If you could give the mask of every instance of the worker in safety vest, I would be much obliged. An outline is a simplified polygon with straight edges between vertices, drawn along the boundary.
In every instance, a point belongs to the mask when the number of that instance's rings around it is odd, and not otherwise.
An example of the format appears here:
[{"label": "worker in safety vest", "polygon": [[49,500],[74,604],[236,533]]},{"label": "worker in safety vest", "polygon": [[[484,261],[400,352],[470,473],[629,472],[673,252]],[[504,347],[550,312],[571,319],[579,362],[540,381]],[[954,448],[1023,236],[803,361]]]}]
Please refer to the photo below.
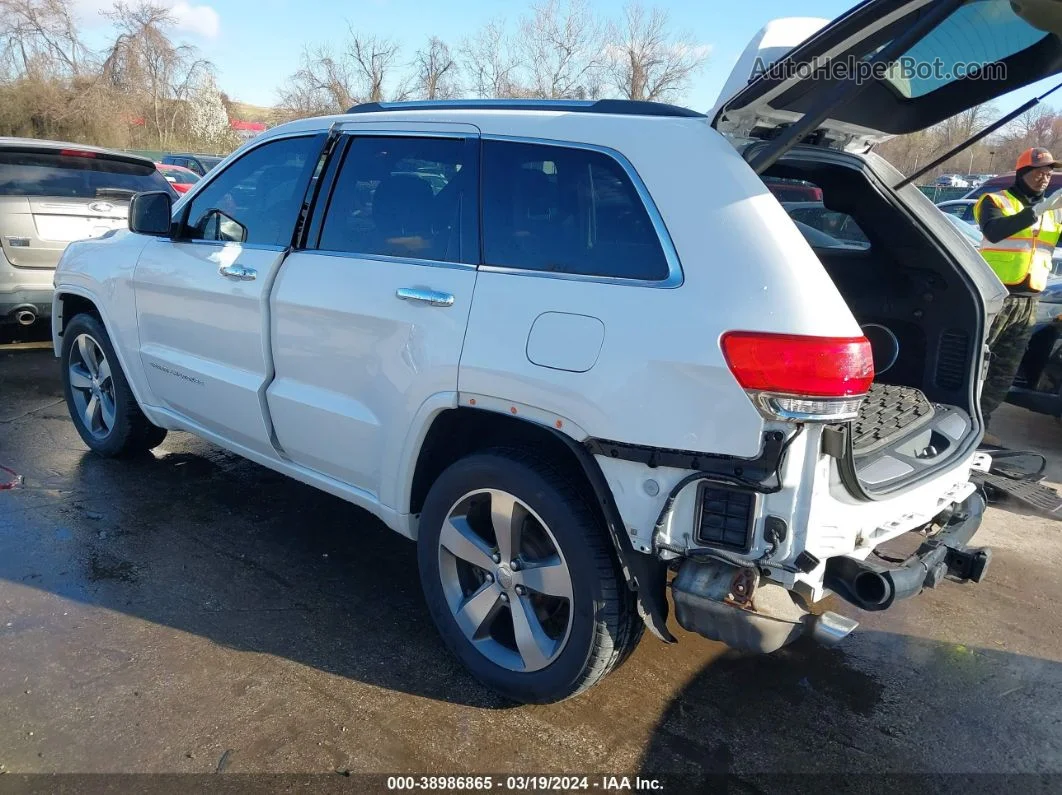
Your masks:
[{"label": "worker in safety vest", "polygon": [[[1052,266],[1052,254],[1062,231],[1062,213],[1057,212],[1062,206],[1062,190],[1045,199],[1053,170],[1060,165],[1045,148],[1031,148],[1021,154],[1017,162],[1014,184],[1004,192],[985,194],[974,207],[974,216],[982,231],[981,254],[1010,292],[990,331],[988,343],[991,354],[987,377],[980,400],[986,427],[993,412],[1005,398],[1013,382],[1031,336],[1039,293],[1044,289]],[[986,433],[986,442],[999,445],[998,439]]]}]

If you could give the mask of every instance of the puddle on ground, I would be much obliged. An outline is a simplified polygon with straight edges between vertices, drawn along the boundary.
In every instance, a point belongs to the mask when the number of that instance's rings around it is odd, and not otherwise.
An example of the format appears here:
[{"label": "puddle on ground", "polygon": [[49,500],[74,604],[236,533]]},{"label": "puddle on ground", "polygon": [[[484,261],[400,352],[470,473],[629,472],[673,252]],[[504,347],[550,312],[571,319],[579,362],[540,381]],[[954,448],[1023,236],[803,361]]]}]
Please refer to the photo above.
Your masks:
[{"label": "puddle on ground", "polygon": [[88,580],[93,582],[108,581],[114,581],[132,583],[137,581],[137,571],[131,562],[125,561],[108,560],[98,555],[92,555],[89,562]]}]

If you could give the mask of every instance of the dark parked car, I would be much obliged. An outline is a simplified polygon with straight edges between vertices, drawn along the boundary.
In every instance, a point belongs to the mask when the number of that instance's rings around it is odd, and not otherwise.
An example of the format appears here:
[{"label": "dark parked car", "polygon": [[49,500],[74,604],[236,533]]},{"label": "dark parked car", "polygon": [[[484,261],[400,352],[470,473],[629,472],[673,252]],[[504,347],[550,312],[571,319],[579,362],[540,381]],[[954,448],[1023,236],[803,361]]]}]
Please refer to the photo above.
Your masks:
[{"label": "dark parked car", "polygon": [[162,158],[161,163],[179,166],[191,170],[201,177],[215,167],[223,160],[223,156],[199,154],[179,153],[167,154]]}]

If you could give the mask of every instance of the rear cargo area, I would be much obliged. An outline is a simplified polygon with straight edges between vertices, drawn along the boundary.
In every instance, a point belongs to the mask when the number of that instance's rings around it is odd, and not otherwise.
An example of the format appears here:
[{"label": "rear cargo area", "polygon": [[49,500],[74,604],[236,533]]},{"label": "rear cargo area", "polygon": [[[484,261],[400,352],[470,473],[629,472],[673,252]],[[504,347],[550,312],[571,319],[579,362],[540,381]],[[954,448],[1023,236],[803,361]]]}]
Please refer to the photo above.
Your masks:
[{"label": "rear cargo area", "polygon": [[[862,406],[858,418],[839,429],[844,435],[839,468],[849,490],[868,497],[897,491],[943,469],[969,448],[979,428],[974,407],[981,311],[974,285],[966,278],[947,238],[927,230],[863,162],[836,152],[811,152],[797,148],[764,174],[766,183],[806,237],[874,348],[875,381]],[[822,191],[820,201],[791,201],[776,188],[780,183]],[[930,205],[929,214],[940,212]]]}]

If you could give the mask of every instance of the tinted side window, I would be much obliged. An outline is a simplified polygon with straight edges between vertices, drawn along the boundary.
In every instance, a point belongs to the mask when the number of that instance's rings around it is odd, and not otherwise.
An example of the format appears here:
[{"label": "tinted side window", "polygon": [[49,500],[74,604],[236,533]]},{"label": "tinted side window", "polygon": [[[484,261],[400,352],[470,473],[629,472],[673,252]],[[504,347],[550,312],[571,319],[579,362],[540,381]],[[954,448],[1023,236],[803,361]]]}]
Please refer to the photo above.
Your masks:
[{"label": "tinted side window", "polygon": [[668,263],[649,214],[625,170],[614,158],[597,151],[548,145],[485,141],[483,145],[483,255],[485,264],[539,271],[645,280],[664,280],[668,275]]},{"label": "tinted side window", "polygon": [[397,137],[354,136],[345,154],[326,213],[318,248],[322,250],[455,262],[470,261],[476,255],[474,237],[468,238],[469,221],[476,216],[476,190],[474,148],[461,139]]},{"label": "tinted side window", "polygon": [[186,239],[233,240],[253,244],[285,246],[289,244],[303,200],[303,190],[310,170],[316,166],[319,144],[312,136],[276,140],[256,148],[233,163],[208,184],[191,204],[187,218]]}]

